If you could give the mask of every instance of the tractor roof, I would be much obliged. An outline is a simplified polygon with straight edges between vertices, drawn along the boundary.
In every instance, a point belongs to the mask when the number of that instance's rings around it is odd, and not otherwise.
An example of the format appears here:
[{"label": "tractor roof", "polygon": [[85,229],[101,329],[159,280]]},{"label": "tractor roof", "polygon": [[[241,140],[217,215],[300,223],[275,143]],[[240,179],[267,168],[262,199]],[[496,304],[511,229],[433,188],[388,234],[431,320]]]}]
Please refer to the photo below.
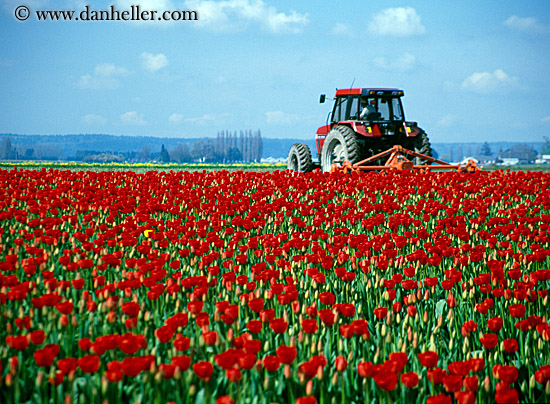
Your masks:
[{"label": "tractor roof", "polygon": [[348,88],[344,89],[337,89],[335,96],[354,95],[363,95],[361,96],[376,95],[403,96],[404,94],[403,90],[398,89],[394,88]]}]

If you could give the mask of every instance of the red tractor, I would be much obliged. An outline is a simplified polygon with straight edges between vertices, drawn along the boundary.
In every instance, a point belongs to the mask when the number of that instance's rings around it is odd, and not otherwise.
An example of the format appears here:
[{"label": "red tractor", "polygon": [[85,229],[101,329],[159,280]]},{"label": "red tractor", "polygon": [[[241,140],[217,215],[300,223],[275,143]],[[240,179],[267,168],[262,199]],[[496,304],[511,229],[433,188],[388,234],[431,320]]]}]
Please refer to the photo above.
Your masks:
[{"label": "red tractor", "polygon": [[[386,88],[352,88],[337,90],[332,111],[327,119],[327,124],[318,129],[316,135],[316,143],[318,162],[313,162],[309,148],[305,143],[296,143],[290,148],[287,165],[289,169],[301,172],[308,172],[319,166],[324,172],[330,171],[333,163],[342,164],[346,160],[352,164],[377,154],[396,145],[418,152],[427,156],[431,156],[431,146],[425,132],[417,126],[416,122],[405,121],[401,98],[404,94],[403,90]],[[326,101],[323,93],[320,98],[321,104]],[[420,160],[416,164],[426,163]]]}]

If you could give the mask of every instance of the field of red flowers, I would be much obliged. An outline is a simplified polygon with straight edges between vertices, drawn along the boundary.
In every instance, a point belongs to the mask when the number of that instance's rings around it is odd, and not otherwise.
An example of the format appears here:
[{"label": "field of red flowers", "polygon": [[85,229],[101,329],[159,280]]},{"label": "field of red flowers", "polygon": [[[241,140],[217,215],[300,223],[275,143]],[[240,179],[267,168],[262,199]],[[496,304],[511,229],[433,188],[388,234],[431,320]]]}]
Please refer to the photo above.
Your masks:
[{"label": "field of red flowers", "polygon": [[0,170],[0,402],[149,403],[383,403],[501,403],[550,402],[550,326],[548,322],[550,190],[550,174],[519,172],[444,173],[294,174],[290,172],[100,172]]}]

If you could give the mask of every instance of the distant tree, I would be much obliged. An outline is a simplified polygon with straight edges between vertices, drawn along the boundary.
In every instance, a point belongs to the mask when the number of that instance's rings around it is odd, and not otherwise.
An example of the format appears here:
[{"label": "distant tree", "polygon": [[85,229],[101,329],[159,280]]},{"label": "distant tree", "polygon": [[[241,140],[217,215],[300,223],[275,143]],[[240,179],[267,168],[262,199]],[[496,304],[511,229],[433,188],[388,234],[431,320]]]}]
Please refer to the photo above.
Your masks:
[{"label": "distant tree", "polygon": [[511,146],[509,153],[511,158],[517,158],[524,161],[528,162],[532,162],[536,159],[537,153],[530,145],[526,144],[519,143]]},{"label": "distant tree", "polygon": [[60,146],[54,143],[43,143],[37,145],[35,154],[38,159],[43,160],[57,160],[61,159],[62,155],[62,150]]},{"label": "distant tree", "polygon": [[194,143],[190,153],[192,159],[196,161],[203,161],[205,152],[204,152],[206,145],[207,144],[203,141],[196,141]]},{"label": "distant tree", "polygon": [[163,143],[162,145],[160,155],[160,161],[164,163],[166,163],[170,162],[170,156]]},{"label": "distant tree", "polygon": [[0,144],[0,159],[2,159],[6,160],[13,159],[15,158],[16,152],[14,146],[13,146],[10,138],[4,138]]},{"label": "distant tree", "polygon": [[215,143],[213,139],[208,139],[205,143],[203,153],[203,161],[212,163],[216,161],[216,150]]},{"label": "distant tree", "polygon": [[139,159],[142,161],[147,161],[150,159],[151,151],[150,147],[147,145],[143,145],[140,152]]},{"label": "distant tree", "polygon": [[256,133],[256,142],[255,146],[256,150],[256,161],[258,162],[262,159],[263,155],[263,139],[262,139],[260,130],[259,129]]},{"label": "distant tree", "polygon": [[27,148],[25,151],[24,155],[24,159],[26,160],[30,160],[34,158],[34,148]]},{"label": "distant tree", "polygon": [[171,160],[180,163],[187,162],[191,160],[191,157],[189,147],[187,144],[178,143],[175,147],[171,149],[169,153],[170,155]]},{"label": "distant tree", "polygon": [[238,148],[241,154],[242,158],[246,157],[244,155],[245,140],[244,133],[241,129],[238,144],[237,148]]},{"label": "distant tree", "polygon": [[488,143],[489,142],[484,142],[481,148],[481,154],[485,156],[492,156],[492,151]]},{"label": "distant tree", "polygon": [[549,138],[546,136],[543,137],[545,143],[543,143],[541,150],[541,154],[546,155],[550,154],[550,138]]},{"label": "distant tree", "polygon": [[228,150],[227,159],[227,161],[232,163],[235,162],[242,161],[242,155],[239,149],[232,147]]}]

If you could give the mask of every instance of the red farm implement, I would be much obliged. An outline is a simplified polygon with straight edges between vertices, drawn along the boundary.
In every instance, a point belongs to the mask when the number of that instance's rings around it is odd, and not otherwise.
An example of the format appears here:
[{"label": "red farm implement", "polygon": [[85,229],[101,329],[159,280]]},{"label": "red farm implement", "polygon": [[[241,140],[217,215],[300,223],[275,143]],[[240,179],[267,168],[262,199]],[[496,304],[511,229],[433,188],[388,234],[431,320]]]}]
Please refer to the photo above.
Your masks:
[{"label": "red farm implement", "polygon": [[[395,145],[387,150],[360,161],[356,163],[352,163],[348,160],[342,162],[342,165],[335,161],[331,166],[330,172],[342,172],[346,173],[356,171],[373,171],[388,170],[409,171],[414,169],[423,170],[455,170],[461,172],[476,172],[481,170],[474,160],[469,160],[467,164],[452,164],[412,150],[408,150],[399,145]],[[414,158],[427,163],[421,164],[415,164],[408,158]],[[388,157],[384,165],[380,165],[380,161]]]}]

